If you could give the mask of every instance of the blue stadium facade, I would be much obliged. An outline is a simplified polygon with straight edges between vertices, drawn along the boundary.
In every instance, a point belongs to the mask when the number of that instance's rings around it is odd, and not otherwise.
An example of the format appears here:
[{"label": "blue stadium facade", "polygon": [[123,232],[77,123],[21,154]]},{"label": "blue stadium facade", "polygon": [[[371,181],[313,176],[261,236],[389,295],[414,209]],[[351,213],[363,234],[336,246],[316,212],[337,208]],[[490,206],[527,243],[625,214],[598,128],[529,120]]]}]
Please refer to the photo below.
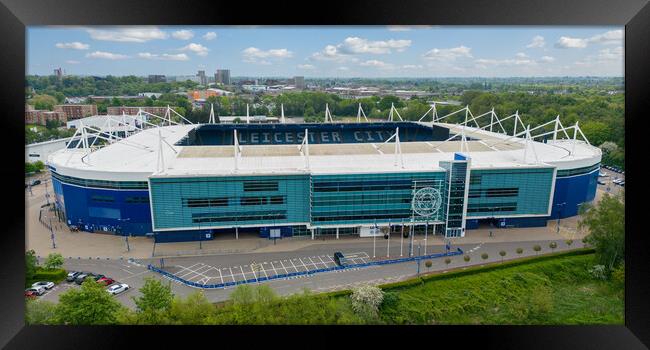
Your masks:
[{"label": "blue stadium facade", "polygon": [[[314,169],[291,172],[244,173],[236,174],[226,171],[209,174],[181,175],[154,171],[137,181],[100,179],[71,167],[62,161],[65,157],[59,155],[48,162],[58,207],[64,213],[67,224],[91,232],[103,231],[126,235],[150,235],[160,242],[202,240],[236,232],[254,232],[266,238],[275,230],[283,236],[318,234],[359,234],[360,228],[381,225],[409,225],[436,224],[438,233],[453,237],[464,236],[464,231],[488,223],[501,227],[545,226],[547,220],[575,216],[581,204],[594,200],[601,155],[594,150],[595,155],[560,165],[548,162],[492,167],[479,160],[482,152],[441,152],[441,160],[427,169],[417,168],[385,171],[359,169],[339,173]],[[234,141],[233,130],[237,129],[239,145],[256,145],[301,144],[306,128],[312,144],[347,144],[381,142],[388,140],[398,125],[401,144],[437,142],[450,138],[450,129],[445,126],[404,122],[400,123],[265,125],[204,125],[190,128],[174,141],[174,146],[181,148],[204,146],[230,148]],[[414,192],[422,188],[431,188],[441,195],[439,210],[429,216],[415,215],[412,205]],[[97,153],[110,151],[114,145],[109,145]],[[539,142],[538,147],[552,147]],[[592,146],[582,145],[587,150]]]}]

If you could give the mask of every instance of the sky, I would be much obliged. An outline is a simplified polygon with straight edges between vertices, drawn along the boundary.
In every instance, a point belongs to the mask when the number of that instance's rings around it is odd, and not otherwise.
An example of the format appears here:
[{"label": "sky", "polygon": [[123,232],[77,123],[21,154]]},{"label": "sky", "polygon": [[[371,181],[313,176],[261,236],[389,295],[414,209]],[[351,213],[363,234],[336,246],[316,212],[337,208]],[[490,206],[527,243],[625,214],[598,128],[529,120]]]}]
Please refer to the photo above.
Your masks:
[{"label": "sky", "polygon": [[267,26],[169,26],[93,27],[52,26],[46,27],[27,27],[27,74],[50,75],[60,66],[68,75],[131,75],[146,76],[150,74],[179,75],[196,75],[198,70],[205,70],[206,75],[213,75],[217,69],[230,69],[231,76],[286,77],[294,76],[348,78],[415,77],[419,78],[460,77],[623,76],[624,27],[548,26]]}]

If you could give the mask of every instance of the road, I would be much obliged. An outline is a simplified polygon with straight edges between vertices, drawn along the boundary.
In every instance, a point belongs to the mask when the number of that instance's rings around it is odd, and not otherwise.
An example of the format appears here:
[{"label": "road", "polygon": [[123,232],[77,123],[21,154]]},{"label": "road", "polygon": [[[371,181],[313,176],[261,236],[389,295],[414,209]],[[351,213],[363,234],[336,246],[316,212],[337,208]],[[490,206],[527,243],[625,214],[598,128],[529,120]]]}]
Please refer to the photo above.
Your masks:
[{"label": "road", "polygon": [[[364,260],[372,260],[372,242],[359,242],[342,248],[338,245],[323,245],[290,252],[266,253],[256,253],[170,258],[164,258],[165,268],[174,271],[182,270],[186,278],[197,282],[203,277],[177,267],[205,266],[200,271],[215,278],[207,283],[218,283],[221,278],[230,278],[243,279],[236,276],[239,269],[248,279],[257,274],[262,275],[262,271],[253,272],[251,263],[261,264],[268,270],[271,263],[296,259],[316,263],[315,257],[331,257],[336,250],[347,254],[354,253],[362,257],[367,256],[359,253],[364,252],[369,256]],[[323,292],[350,288],[364,283],[379,284],[394,282],[416,276],[418,268],[416,262],[403,263],[315,274],[308,276],[262,282],[270,286],[280,295],[287,295],[301,292],[306,288],[314,292]],[[64,266],[67,270],[84,271],[103,274],[111,277],[120,283],[126,283],[132,286],[130,290],[117,296],[117,299],[129,308],[136,308],[132,298],[140,295],[139,289],[149,276],[170,283],[173,293],[183,297],[199,289],[173,282],[157,273],[147,270],[144,265],[137,265],[125,260],[67,259]],[[485,242],[477,244],[466,244],[452,247],[459,247],[472,258],[467,264],[460,255],[452,257],[449,265],[445,264],[444,258],[433,259],[431,268],[427,269],[422,261],[419,272],[436,271],[443,271],[454,268],[500,261],[499,251],[506,251],[505,260],[538,254],[531,248],[538,243],[542,248],[539,254],[550,253],[549,240],[521,242]],[[208,300],[215,302],[226,300],[235,287],[228,287],[224,289],[207,289],[203,291]],[[70,288],[79,288],[76,284],[63,282],[40,298],[45,300],[58,301],[58,295]],[[386,258],[387,241],[378,237],[376,247],[376,258]],[[578,248],[582,247],[582,242],[576,240],[569,248],[563,239],[558,239],[556,251]],[[391,257],[399,257],[399,243],[390,249]],[[428,254],[443,252],[440,246],[430,247]],[[141,261],[145,264],[160,265],[159,259]],[[424,240],[419,236],[414,245],[417,254],[417,245]],[[520,256],[516,252],[516,248],[523,248],[524,252]],[[484,252],[490,256],[485,261],[481,257]],[[275,269],[281,268],[279,264],[272,264]],[[406,256],[407,250],[405,245],[403,252]],[[292,272],[287,263],[286,267]],[[217,271],[224,271],[220,275]],[[235,271],[228,273],[231,269]]]},{"label": "road", "polygon": [[598,188],[603,191],[611,194],[616,195],[622,191],[625,188],[612,182],[616,178],[620,179],[625,180],[625,175],[620,174],[610,170],[601,167],[601,172],[606,174],[606,177],[599,177],[599,181],[603,182],[605,184],[603,185],[598,184]]}]

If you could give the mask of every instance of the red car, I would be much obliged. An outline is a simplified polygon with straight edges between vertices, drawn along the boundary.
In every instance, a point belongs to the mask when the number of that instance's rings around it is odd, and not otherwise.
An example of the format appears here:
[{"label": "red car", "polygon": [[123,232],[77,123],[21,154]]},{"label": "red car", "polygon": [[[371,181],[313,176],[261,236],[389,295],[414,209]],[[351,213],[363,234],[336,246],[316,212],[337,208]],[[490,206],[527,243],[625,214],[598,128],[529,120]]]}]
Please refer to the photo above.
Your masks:
[{"label": "red car", "polygon": [[25,291],[25,297],[29,299],[33,299],[37,298],[38,295],[33,291]]},{"label": "red car", "polygon": [[113,278],[105,277],[101,277],[97,282],[106,286],[110,285],[116,282],[114,281],[116,280],[111,279]]}]

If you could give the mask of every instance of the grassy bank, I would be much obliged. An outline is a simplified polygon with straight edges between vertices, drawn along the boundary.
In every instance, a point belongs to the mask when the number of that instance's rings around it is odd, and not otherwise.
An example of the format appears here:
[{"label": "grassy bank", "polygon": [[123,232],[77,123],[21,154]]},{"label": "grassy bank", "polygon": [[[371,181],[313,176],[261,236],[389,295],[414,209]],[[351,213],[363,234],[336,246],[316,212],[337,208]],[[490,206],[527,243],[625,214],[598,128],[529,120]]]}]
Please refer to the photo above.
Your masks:
[{"label": "grassy bank", "polygon": [[570,254],[527,259],[523,261],[516,261],[500,266],[496,264],[483,268],[475,268],[423,278],[409,285],[399,285],[385,286],[386,296],[380,311],[381,322],[393,324],[624,324],[624,303],[623,288],[609,281],[596,280],[586,271],[594,264],[592,252],[584,251]]},{"label": "grassy bank", "polygon": [[369,323],[390,324],[623,324],[623,288],[609,281],[596,280],[587,271],[593,264],[594,255],[592,250],[576,251],[529,258],[429,275],[418,278],[383,286],[385,297],[377,319],[364,319],[357,316],[352,309],[349,297],[350,290],[316,295],[311,294],[290,296],[262,303],[244,305],[220,304],[210,321],[219,324],[347,324]]}]

